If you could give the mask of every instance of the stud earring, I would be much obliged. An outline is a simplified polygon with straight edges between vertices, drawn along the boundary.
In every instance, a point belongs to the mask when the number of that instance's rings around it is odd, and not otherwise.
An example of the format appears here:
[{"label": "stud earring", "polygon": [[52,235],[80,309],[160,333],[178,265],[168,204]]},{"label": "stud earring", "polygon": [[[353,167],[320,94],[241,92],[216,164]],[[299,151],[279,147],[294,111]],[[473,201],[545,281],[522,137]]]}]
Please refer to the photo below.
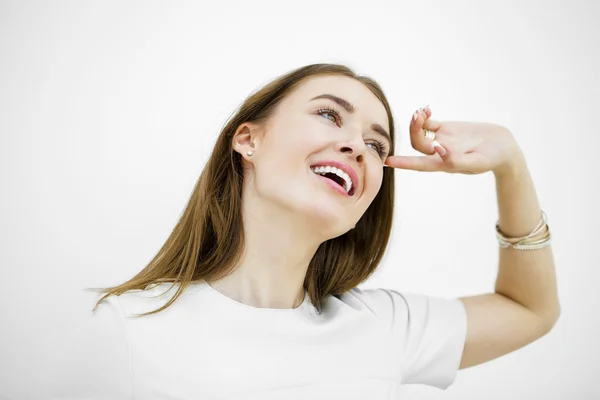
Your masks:
[{"label": "stud earring", "polygon": [[253,152],[252,150],[249,150],[247,153],[248,156],[252,156]]}]

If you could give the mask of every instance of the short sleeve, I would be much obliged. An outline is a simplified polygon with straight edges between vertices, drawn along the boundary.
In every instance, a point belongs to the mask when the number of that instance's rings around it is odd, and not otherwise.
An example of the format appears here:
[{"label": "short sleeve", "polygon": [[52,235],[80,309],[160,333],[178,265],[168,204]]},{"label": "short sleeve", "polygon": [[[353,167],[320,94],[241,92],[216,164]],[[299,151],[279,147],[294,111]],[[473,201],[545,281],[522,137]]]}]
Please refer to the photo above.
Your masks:
[{"label": "short sleeve", "polygon": [[50,384],[48,398],[55,399],[123,400],[133,398],[130,347],[124,323],[124,316],[117,297],[111,295],[102,301],[91,315],[79,322],[75,329],[65,341],[61,351],[57,352],[57,365],[55,370],[51,372]]},{"label": "short sleeve", "polygon": [[467,315],[463,303],[458,298],[444,298],[408,293],[400,293],[394,290],[386,289],[367,289],[358,291],[370,301],[374,311],[378,313],[380,317],[389,322],[393,334],[398,340],[400,344],[400,365],[402,365],[401,384],[421,384],[446,389],[454,382],[458,371],[466,339],[467,327]]},{"label": "short sleeve", "polygon": [[403,294],[391,290],[393,298],[404,310],[398,315],[401,329],[403,329],[406,336],[405,349],[405,358],[402,381],[403,384],[423,384],[445,389],[453,383],[459,368],[466,339],[467,325],[467,316],[463,303],[458,299],[441,298],[407,293]]}]

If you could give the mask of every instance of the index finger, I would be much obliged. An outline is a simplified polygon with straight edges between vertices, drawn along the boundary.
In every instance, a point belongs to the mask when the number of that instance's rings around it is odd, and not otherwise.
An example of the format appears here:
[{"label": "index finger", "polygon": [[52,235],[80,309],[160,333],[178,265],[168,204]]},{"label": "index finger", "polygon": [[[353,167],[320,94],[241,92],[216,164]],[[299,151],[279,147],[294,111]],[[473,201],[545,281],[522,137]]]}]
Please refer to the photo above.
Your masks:
[{"label": "index finger", "polygon": [[390,156],[385,160],[384,165],[395,168],[424,172],[439,172],[445,170],[445,162],[436,155],[429,155],[427,156]]}]

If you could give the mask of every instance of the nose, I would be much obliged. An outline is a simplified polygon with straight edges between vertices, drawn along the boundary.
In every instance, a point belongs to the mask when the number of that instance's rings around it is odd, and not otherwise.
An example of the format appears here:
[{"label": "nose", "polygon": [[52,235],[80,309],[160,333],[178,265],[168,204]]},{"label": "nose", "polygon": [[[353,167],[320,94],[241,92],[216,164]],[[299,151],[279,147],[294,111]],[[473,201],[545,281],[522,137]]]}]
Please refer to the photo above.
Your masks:
[{"label": "nose", "polygon": [[359,163],[363,161],[365,152],[367,149],[362,137],[362,135],[355,135],[352,139],[348,139],[343,141],[340,141],[337,146],[339,151],[345,154],[350,157],[354,157]]}]

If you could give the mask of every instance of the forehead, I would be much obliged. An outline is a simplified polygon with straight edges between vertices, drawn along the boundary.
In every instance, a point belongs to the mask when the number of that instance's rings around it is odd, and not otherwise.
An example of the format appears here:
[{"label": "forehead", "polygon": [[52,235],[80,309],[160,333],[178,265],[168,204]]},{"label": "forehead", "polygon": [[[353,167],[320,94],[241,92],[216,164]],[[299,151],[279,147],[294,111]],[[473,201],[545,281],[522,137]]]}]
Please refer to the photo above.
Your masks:
[{"label": "forehead", "polygon": [[389,127],[387,115],[385,108],[379,99],[362,83],[352,78],[344,76],[315,76],[305,80],[290,94],[288,99],[289,103],[295,106],[300,106],[308,104],[313,98],[322,94],[330,94],[344,99],[354,105],[356,118],[364,119],[369,123],[377,123],[384,127]]}]

